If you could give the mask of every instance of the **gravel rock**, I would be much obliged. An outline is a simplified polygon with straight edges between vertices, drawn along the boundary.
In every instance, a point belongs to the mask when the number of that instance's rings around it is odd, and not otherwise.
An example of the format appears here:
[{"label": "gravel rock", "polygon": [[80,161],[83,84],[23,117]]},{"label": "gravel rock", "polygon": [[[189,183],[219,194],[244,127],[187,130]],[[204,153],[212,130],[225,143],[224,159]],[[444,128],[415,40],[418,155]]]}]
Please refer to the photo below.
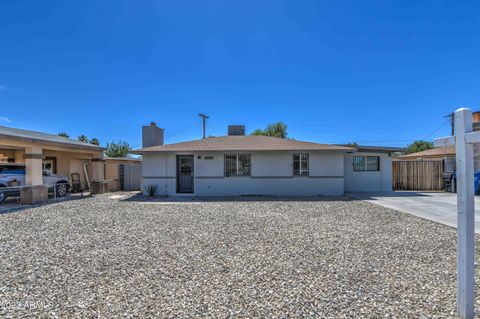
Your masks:
[{"label": "gravel rock", "polygon": [[455,256],[456,234],[454,229],[366,202],[342,199],[333,200],[311,199],[282,200],[269,198],[172,201],[113,197],[107,194],[18,211],[0,216],[0,317],[123,317],[218,318],[233,317],[266,318],[306,317],[315,318],[388,317],[413,317],[442,318],[455,316]]}]

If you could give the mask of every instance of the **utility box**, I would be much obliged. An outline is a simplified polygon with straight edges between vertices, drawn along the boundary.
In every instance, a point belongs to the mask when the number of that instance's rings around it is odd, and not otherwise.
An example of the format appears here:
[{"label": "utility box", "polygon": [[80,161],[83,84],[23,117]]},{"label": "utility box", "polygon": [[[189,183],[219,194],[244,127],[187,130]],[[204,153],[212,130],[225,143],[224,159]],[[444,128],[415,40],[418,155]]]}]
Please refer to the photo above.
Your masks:
[{"label": "utility box", "polygon": [[90,190],[92,195],[96,194],[100,194],[107,193],[108,191],[108,181],[106,180],[102,180],[98,181],[92,181],[91,184],[91,188]]},{"label": "utility box", "polygon": [[443,158],[443,172],[448,173],[452,173],[456,171],[456,158],[454,157],[447,157]]}]

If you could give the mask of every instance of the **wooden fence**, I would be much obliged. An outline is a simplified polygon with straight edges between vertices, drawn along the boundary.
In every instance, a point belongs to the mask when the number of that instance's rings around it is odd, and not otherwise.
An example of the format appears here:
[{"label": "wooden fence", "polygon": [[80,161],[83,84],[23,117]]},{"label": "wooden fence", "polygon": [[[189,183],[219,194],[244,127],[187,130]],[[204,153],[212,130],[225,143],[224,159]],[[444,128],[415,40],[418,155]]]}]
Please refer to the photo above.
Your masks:
[{"label": "wooden fence", "polygon": [[444,190],[444,182],[442,177],[443,165],[442,161],[393,161],[393,190]]}]

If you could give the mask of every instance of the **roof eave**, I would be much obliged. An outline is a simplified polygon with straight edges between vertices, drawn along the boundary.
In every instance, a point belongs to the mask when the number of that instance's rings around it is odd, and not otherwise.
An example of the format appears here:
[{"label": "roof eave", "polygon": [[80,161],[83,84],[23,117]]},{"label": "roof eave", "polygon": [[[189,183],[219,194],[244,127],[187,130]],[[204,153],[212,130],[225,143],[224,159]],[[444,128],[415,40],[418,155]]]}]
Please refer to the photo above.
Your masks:
[{"label": "roof eave", "polygon": [[63,142],[51,141],[40,139],[24,137],[15,136],[6,134],[0,134],[0,138],[10,139],[35,143],[40,143],[48,145],[62,146],[73,149],[80,149],[96,151],[103,151],[107,149],[104,147],[93,145],[82,145],[71,143],[65,142],[64,144]]},{"label": "roof eave", "polygon": [[323,149],[216,149],[212,150],[198,149],[184,149],[180,150],[162,149],[139,149],[133,150],[129,153],[140,155],[147,153],[166,153],[171,152],[169,153],[182,152],[258,152],[275,151],[282,152],[280,151],[290,152],[323,151],[333,151],[346,152],[355,151],[355,148],[346,148],[342,149],[338,148],[325,148]]}]

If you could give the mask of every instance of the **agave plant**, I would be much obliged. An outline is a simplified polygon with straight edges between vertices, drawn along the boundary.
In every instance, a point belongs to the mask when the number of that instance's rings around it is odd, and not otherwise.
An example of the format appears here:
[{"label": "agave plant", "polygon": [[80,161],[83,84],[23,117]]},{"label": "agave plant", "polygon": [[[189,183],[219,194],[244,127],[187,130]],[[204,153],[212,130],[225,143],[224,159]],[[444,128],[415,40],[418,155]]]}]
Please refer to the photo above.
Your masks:
[{"label": "agave plant", "polygon": [[149,185],[144,187],[145,191],[148,195],[148,196],[152,197],[155,196],[157,189],[157,185]]}]

